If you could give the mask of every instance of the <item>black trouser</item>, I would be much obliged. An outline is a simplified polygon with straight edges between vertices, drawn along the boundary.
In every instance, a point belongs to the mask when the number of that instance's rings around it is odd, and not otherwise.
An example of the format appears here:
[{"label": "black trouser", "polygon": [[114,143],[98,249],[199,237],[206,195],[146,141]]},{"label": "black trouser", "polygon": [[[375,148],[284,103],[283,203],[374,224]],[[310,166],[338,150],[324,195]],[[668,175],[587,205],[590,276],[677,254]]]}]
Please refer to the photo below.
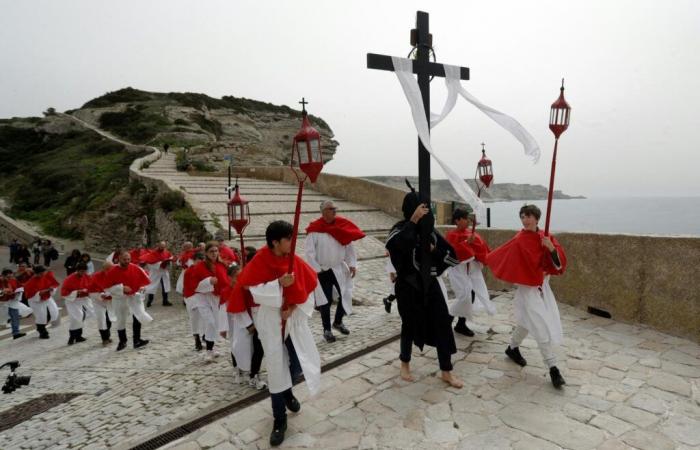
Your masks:
[{"label": "black trouser", "polygon": [[[273,416],[275,420],[280,420],[286,418],[286,408],[285,399],[289,400],[293,396],[292,392],[292,388],[291,388],[279,393],[271,393],[270,396],[272,404]],[[295,379],[301,375],[302,371],[300,363],[290,337],[285,340],[285,344],[287,348],[290,364],[289,368],[293,384]]]},{"label": "black trouser", "polygon": [[264,354],[263,346],[258,336],[257,330],[255,330],[252,337],[253,339],[253,351],[251,361],[251,365],[250,376],[251,378],[259,374]]},{"label": "black trouser", "polygon": [[[410,325],[402,321],[400,344],[400,360],[408,364],[411,360],[413,341],[413,332]],[[436,347],[440,371],[451,371],[453,368],[451,361],[451,353],[440,344]]]},{"label": "black trouser", "polygon": [[331,324],[330,318],[331,312],[331,306],[333,295],[332,296],[334,286],[339,294],[339,299],[333,324],[341,324],[343,318],[346,314],[342,305],[342,300],[341,289],[333,271],[330,269],[318,273],[318,280],[324,294],[328,302],[324,305],[319,307],[324,331],[331,330]]}]

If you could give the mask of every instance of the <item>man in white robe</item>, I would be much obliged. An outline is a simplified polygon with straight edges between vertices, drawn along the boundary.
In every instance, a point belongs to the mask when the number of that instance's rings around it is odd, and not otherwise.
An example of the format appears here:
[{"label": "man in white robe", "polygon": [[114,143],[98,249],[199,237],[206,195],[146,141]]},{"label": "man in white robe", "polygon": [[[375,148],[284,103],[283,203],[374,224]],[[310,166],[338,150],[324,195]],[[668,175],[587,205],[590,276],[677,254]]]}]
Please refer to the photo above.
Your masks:
[{"label": "man in white robe", "polygon": [[331,305],[335,297],[339,299],[332,327],[345,335],[351,333],[343,323],[343,317],[352,313],[352,297],[353,279],[356,275],[357,257],[353,241],[361,238],[365,235],[349,220],[336,215],[337,208],[331,200],[320,203],[321,218],[311,223],[307,229],[307,236],[305,240],[305,260],[317,271],[319,283],[315,296],[317,301],[316,306],[320,312],[326,341],[333,343],[336,339],[331,330]]}]

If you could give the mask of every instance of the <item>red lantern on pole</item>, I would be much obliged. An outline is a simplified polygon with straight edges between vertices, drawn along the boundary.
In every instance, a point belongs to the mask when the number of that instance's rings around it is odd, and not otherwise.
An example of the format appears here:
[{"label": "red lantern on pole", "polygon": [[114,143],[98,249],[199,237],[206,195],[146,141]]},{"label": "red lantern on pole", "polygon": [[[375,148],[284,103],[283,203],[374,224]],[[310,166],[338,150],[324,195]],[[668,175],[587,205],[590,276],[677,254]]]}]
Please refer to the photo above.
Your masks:
[{"label": "red lantern on pole", "polygon": [[236,179],[233,197],[228,202],[228,217],[230,226],[234,228],[239,235],[241,249],[242,267],[245,263],[245,251],[243,233],[246,227],[249,225],[250,221],[249,202],[240,193],[240,188]]},{"label": "red lantern on pole", "polygon": [[[481,142],[482,150],[482,158],[478,161],[476,171],[475,182],[478,187],[477,194],[479,198],[483,188],[484,189],[489,188],[493,181],[493,167],[492,162],[485,154],[485,144]],[[472,224],[472,233],[474,233],[476,225],[476,217],[474,217]],[[477,180],[477,176],[481,184],[480,186]]]},{"label": "red lantern on pole", "polygon": [[549,237],[549,231],[554,183],[556,164],[556,160],[558,145],[558,141],[561,134],[568,129],[569,124],[571,107],[566,101],[564,97],[564,79],[562,79],[562,85],[560,89],[560,97],[551,105],[549,127],[555,137],[555,143],[551,168],[547,205],[547,209],[545,227],[545,235]]},{"label": "red lantern on pole", "polygon": [[307,178],[313,183],[315,183],[323,167],[323,162],[320,138],[320,134],[316,129],[311,126],[305,106],[307,103],[303,97],[301,103],[302,105],[302,126],[298,133],[294,136],[290,166],[298,181],[298,189],[293,228],[289,267],[288,272],[292,272],[297,237],[299,224],[304,183]]}]

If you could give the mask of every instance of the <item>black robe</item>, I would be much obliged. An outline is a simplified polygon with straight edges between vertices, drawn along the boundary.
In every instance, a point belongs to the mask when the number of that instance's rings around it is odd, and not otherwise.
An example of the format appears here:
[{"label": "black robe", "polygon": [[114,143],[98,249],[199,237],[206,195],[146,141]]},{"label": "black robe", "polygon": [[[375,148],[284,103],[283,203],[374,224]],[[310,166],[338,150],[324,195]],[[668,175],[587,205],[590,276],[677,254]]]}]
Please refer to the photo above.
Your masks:
[{"label": "black robe", "polygon": [[446,269],[459,264],[453,249],[443,237],[434,231],[431,234],[431,240],[435,248],[430,254],[431,262],[429,285],[425,290],[420,271],[420,248],[419,226],[408,220],[397,222],[392,229],[385,243],[397,275],[395,291],[399,313],[404,324],[408,324],[411,330],[414,344],[422,350],[424,345],[445,349],[452,354],[456,353],[456,345],[451,326],[452,320],[444,296],[437,279]]}]

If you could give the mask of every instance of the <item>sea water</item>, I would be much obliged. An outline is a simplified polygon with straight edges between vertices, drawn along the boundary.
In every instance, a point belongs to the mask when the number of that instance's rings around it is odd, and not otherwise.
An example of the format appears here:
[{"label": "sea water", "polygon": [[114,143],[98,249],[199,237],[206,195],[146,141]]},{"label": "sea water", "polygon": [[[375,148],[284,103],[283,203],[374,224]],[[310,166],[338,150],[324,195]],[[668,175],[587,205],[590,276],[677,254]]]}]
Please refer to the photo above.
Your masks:
[{"label": "sea water", "polygon": [[[700,197],[643,197],[609,198],[597,198],[553,200],[551,223],[550,228],[552,233],[563,232],[617,233],[643,235],[700,236]],[[526,203],[536,204],[543,212],[539,227],[544,228],[546,209],[546,200],[539,201],[518,201],[485,203],[491,211],[491,228],[518,229],[522,228],[518,215],[519,208]]]}]

